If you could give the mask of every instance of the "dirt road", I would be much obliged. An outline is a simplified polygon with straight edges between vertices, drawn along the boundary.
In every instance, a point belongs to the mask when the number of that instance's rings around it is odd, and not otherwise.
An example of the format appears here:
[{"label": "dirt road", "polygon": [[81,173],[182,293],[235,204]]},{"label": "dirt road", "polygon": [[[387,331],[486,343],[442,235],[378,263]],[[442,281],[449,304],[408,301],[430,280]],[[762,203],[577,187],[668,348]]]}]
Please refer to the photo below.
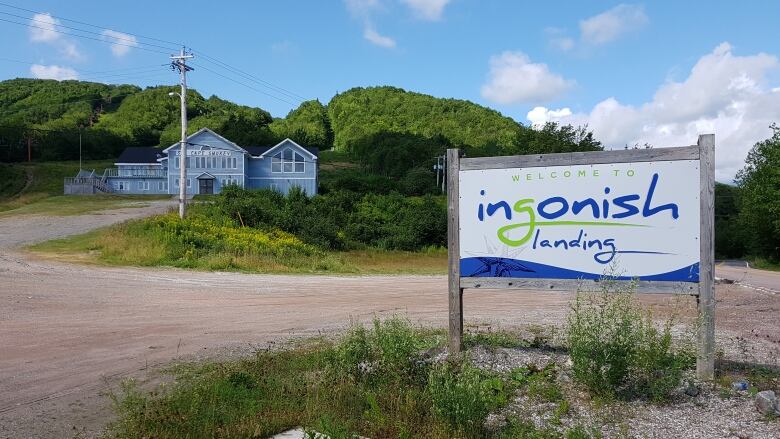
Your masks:
[{"label": "dirt road", "polygon": [[[92,437],[110,417],[105,391],[125,377],[149,378],[156,367],[177,359],[243,354],[272,341],[342,328],[351,319],[367,320],[376,315],[403,313],[422,323],[445,325],[447,310],[445,276],[381,276],[363,277],[254,275],[158,269],[110,268],[74,265],[35,259],[13,248],[20,245],[73,233],[165,209],[168,205],[160,203],[148,208],[123,210],[72,217],[13,217],[0,219],[0,437],[70,437],[79,432]],[[570,295],[558,293],[477,291],[465,294],[466,325],[489,325],[560,324],[564,321]],[[726,284],[717,288],[719,341],[736,334],[753,337],[769,346],[780,346],[780,294]],[[692,315],[694,300],[688,297],[668,305],[666,297],[648,297],[644,301],[663,310],[683,307]],[[750,317],[751,326],[746,329],[745,318]]]}]

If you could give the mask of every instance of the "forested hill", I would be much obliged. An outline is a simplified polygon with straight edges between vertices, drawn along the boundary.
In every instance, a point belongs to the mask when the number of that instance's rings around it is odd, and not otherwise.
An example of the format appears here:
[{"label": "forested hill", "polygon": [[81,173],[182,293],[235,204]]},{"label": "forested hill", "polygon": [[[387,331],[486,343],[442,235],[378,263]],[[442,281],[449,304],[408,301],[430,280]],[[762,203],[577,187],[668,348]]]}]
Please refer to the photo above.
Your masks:
[{"label": "forested hill", "polygon": [[[317,101],[304,102],[284,118],[275,119],[263,109],[239,105],[213,96],[206,99],[195,90],[188,91],[189,132],[206,126],[241,145],[269,145],[287,136],[306,145],[356,152],[369,150],[378,143],[451,146],[469,149],[472,155],[504,154],[600,149],[600,145],[586,130],[550,125],[541,130],[533,130],[491,109],[463,100],[437,98],[392,87],[353,88],[337,95],[326,106]],[[171,145],[179,138],[179,100],[167,94],[179,88],[175,86],[162,86],[143,89],[133,85],[110,85],[89,82],[28,79],[14,79],[0,82],[0,162],[26,159],[28,138],[33,143],[33,158],[47,160],[72,159],[78,157],[78,138],[81,131],[85,157],[97,159],[115,157],[127,146]]]}]

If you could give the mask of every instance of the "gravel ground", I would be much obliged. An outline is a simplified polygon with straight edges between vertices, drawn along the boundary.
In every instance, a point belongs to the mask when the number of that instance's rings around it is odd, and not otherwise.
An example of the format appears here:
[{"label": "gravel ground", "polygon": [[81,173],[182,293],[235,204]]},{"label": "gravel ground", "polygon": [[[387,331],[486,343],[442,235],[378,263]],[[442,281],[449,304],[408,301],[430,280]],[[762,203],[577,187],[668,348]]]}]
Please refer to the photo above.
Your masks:
[{"label": "gravel ground", "polygon": [[[569,412],[560,418],[560,425],[552,420],[557,404],[535,401],[520,393],[504,410],[488,418],[488,425],[500,425],[508,415],[530,420],[540,429],[551,427],[561,431],[578,425],[599,430],[605,439],[614,438],[709,438],[774,439],[780,438],[780,419],[768,419],[756,410],[754,398],[746,392],[724,392],[715,384],[697,384],[700,393],[694,397],[686,395],[683,388],[679,388],[671,403],[659,405],[643,401],[620,402],[606,405],[595,403],[568,378],[570,372],[568,354],[542,349],[489,349],[478,347],[470,353],[472,360],[477,367],[498,372],[507,372],[516,368],[531,365],[541,368],[553,362],[559,372],[557,380],[570,404]],[[733,360],[737,352],[729,352],[725,358]],[[773,367],[780,367],[779,358],[775,357]]]},{"label": "gravel ground", "polygon": [[[422,324],[445,326],[447,318],[446,276],[378,276],[364,277],[255,275],[163,269],[120,268],[77,265],[38,259],[17,249],[21,245],[84,232],[121,221],[167,210],[172,204],[165,200],[144,208],[121,209],[68,217],[30,215],[0,218],[0,438],[95,436],[111,417],[106,391],[128,376],[154,382],[156,368],[177,359],[243,356],[269,342],[339,330],[352,319],[366,321],[377,315],[403,314]],[[780,289],[780,274],[759,272],[760,290],[735,285],[718,285],[716,317],[718,348],[740,354],[732,358],[761,362],[780,357],[780,297],[772,288]],[[466,328],[515,327],[522,325],[559,325],[564,322],[572,294],[525,291],[485,291],[467,291],[464,298]],[[659,315],[678,313],[684,323],[693,321],[695,301],[687,296],[675,299],[650,294],[640,300]],[[756,270],[743,269],[738,274],[750,277]]]}]

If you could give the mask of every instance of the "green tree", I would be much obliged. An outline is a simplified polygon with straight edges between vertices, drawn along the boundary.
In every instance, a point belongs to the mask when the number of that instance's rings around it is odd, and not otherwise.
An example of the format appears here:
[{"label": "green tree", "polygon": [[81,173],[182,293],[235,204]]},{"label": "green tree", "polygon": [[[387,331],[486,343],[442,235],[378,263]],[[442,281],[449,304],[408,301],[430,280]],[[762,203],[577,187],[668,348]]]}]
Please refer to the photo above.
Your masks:
[{"label": "green tree", "polygon": [[[269,127],[272,120],[271,115],[262,109],[239,105],[219,98],[214,95],[205,101],[201,110],[188,121],[188,134],[192,134],[202,128],[208,128],[241,146],[267,145],[276,143],[276,139]],[[169,124],[160,135],[159,142],[160,146],[166,147],[180,141],[181,121],[177,119]]]},{"label": "green tree", "polygon": [[780,128],[775,124],[771,124],[773,135],[766,140],[756,143],[748,155],[745,167],[737,173],[736,182],[741,191],[740,202],[740,221],[744,230],[748,233],[749,251],[757,256],[765,257],[775,262],[780,261]]},{"label": "green tree", "polygon": [[740,191],[738,187],[726,184],[716,182],[715,187],[715,204],[714,208],[715,220],[715,250],[716,258],[738,258],[744,256],[745,252],[745,239],[747,235],[739,221],[739,199]]},{"label": "green tree", "polygon": [[305,101],[296,109],[289,112],[286,118],[274,120],[270,127],[275,136],[279,140],[289,138],[302,145],[310,147],[317,147],[321,149],[330,149],[333,145],[334,135],[326,109],[318,100]]}]

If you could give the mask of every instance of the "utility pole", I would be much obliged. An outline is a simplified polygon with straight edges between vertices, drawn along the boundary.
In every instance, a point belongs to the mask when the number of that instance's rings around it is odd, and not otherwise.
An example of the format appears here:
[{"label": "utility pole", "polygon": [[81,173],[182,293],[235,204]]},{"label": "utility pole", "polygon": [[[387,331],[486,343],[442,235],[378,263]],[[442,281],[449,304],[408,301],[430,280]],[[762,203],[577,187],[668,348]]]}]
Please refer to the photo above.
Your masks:
[{"label": "utility pole", "polygon": [[80,124],[79,126],[79,166],[80,172],[82,169],[82,128]]},{"label": "utility pole", "polygon": [[442,168],[442,174],[441,189],[442,193],[445,193],[445,185],[447,178],[447,157],[446,155],[442,157],[442,163],[443,161]]},{"label": "utility pole", "polygon": [[179,201],[179,217],[184,219],[186,206],[186,189],[187,175],[186,171],[187,119],[186,96],[187,89],[186,76],[187,72],[194,69],[186,65],[186,59],[194,58],[192,54],[186,54],[184,47],[182,48],[179,55],[173,55],[170,57],[172,61],[171,64],[172,69],[179,70],[181,90],[179,94],[181,106],[181,137],[179,153],[180,155]]},{"label": "utility pole", "polygon": [[436,187],[440,186],[439,185],[440,167],[440,156],[437,156],[436,158],[437,162],[435,166],[436,174]]}]

